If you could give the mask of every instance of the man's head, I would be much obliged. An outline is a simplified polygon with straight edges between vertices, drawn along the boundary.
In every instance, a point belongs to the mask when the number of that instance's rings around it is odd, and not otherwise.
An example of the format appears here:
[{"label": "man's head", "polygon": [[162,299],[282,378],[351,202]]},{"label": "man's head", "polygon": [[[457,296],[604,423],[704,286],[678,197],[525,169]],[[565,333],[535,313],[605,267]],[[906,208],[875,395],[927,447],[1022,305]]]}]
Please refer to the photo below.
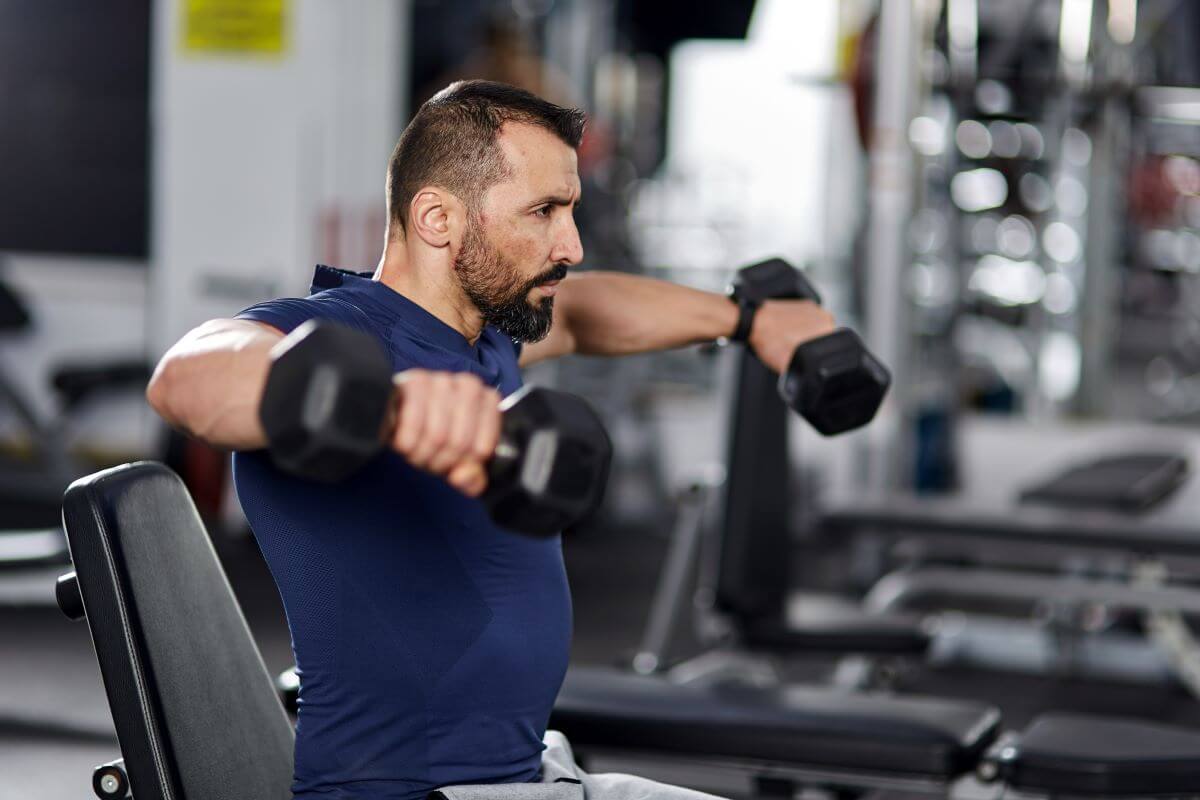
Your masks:
[{"label": "man's head", "polygon": [[390,236],[418,240],[453,254],[454,274],[465,296],[480,310],[485,323],[494,325],[520,341],[535,341],[545,336],[551,324],[552,288],[540,288],[564,277],[568,267],[581,261],[582,251],[572,215],[580,190],[575,152],[582,136],[585,118],[581,111],[559,107],[515,87],[487,81],[463,81],[448,86],[421,107],[397,143],[389,165],[387,187]]}]

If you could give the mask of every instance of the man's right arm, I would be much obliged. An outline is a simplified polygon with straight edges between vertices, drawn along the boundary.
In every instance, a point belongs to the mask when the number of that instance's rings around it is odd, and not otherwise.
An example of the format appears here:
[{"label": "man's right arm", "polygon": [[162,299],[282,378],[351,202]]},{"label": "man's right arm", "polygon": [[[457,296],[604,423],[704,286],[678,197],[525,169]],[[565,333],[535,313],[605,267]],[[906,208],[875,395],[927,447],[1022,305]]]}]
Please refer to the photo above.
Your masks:
[{"label": "man's right arm", "polygon": [[[221,319],[208,322],[189,332],[163,356],[147,388],[147,401],[169,424],[219,449],[252,450],[267,447],[268,443],[258,412],[271,363],[271,350],[285,335],[270,325],[253,321]],[[385,443],[413,466],[443,477],[466,495],[477,496],[486,488],[486,465],[497,445],[500,428],[500,394],[473,374],[410,369],[394,377],[395,428]]]},{"label": "man's right arm", "polygon": [[146,391],[148,404],[171,425],[217,448],[236,450],[250,450],[266,447],[267,438],[259,420],[259,407],[270,363],[270,350],[285,334],[272,326],[248,320],[219,319],[207,322],[189,332],[165,354],[155,370]]}]

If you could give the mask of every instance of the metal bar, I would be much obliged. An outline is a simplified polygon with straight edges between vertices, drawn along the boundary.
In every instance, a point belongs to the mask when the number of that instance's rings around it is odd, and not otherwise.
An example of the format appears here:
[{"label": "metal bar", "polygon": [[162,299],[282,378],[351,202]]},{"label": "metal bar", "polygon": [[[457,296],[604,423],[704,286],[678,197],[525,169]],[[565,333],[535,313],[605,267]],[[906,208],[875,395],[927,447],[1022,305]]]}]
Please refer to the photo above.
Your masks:
[{"label": "metal bar", "polygon": [[[905,277],[911,262],[908,229],[912,213],[914,158],[908,143],[908,128],[913,116],[918,80],[917,59],[918,17],[912,0],[887,0],[881,4],[872,129],[870,138],[868,202],[869,208],[865,286],[865,335],[871,349],[897,376],[911,375],[907,295]],[[868,461],[867,485],[872,488],[892,487],[900,480],[901,464],[908,463],[902,438],[906,400],[906,386],[898,382],[873,425],[867,431]]]},{"label": "metal bar", "polygon": [[880,579],[866,595],[863,606],[870,612],[881,613],[902,608],[910,601],[929,595],[952,594],[959,596],[1023,600],[1049,600],[1063,602],[1092,602],[1136,610],[1171,610],[1200,615],[1200,590],[1176,586],[1146,587],[1062,575],[1044,576],[1002,571],[973,569],[924,568],[889,574]]},{"label": "metal bar", "polygon": [[677,519],[671,535],[671,543],[651,607],[649,618],[640,647],[632,661],[633,670],[642,674],[649,674],[659,671],[666,659],[667,651],[677,627],[695,568],[701,537],[708,487],[696,482],[683,491],[679,499]]}]

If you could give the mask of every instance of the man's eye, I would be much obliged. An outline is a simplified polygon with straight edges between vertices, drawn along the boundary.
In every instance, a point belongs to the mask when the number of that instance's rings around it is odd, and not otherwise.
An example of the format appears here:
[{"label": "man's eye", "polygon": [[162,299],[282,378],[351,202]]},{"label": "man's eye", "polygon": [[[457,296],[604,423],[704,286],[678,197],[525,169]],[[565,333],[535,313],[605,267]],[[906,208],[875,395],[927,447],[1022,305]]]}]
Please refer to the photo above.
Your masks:
[{"label": "man's eye", "polygon": [[536,209],[534,213],[538,216],[545,218],[549,218],[551,214],[551,205],[546,205]]}]

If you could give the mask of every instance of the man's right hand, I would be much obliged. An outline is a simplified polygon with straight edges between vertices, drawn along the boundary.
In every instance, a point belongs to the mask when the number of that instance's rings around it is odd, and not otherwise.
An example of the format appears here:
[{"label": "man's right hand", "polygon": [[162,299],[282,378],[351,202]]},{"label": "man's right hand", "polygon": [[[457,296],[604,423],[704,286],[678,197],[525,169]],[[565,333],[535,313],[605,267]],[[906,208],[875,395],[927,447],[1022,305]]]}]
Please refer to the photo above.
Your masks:
[{"label": "man's right hand", "polygon": [[499,407],[502,395],[473,374],[411,369],[394,375],[396,389],[393,400],[395,420],[390,446],[413,466],[444,478],[454,487],[473,498],[482,494],[487,485],[486,463],[491,459],[499,441],[501,418]]}]

